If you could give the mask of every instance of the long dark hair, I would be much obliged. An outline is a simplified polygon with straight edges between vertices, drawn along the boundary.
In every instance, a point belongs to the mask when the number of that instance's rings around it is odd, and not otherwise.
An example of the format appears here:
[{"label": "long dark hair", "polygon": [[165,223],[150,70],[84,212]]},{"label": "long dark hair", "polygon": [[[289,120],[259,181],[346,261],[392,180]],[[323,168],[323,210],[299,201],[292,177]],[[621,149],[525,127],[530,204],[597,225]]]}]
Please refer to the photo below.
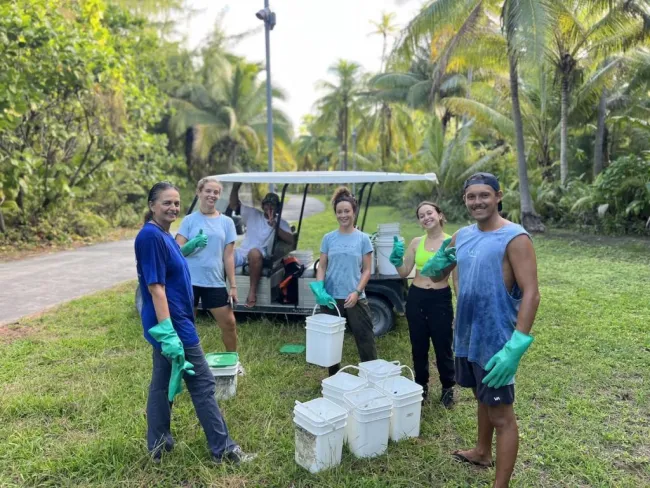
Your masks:
[{"label": "long dark hair", "polygon": [[[156,201],[161,193],[166,190],[170,189],[174,189],[180,193],[179,189],[175,185],[170,182],[166,181],[162,181],[157,183],[153,185],[148,194],[148,206]],[[153,217],[153,213],[149,206],[144,218],[144,222],[145,224],[150,221]]]},{"label": "long dark hair", "polygon": [[355,214],[357,213],[358,204],[356,199],[351,192],[347,187],[338,187],[335,191],[332,197],[331,202],[334,210],[336,213],[336,208],[338,204],[342,202],[346,202],[350,203],[352,207]]}]

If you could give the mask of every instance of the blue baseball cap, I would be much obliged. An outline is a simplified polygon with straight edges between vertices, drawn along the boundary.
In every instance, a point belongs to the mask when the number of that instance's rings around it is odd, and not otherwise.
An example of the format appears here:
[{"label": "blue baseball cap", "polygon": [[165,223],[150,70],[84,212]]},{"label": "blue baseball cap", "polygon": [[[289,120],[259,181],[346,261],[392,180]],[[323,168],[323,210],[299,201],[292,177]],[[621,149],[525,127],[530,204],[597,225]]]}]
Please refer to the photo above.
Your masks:
[{"label": "blue baseball cap", "polygon": [[[483,172],[479,172],[472,175],[465,181],[463,188],[463,194],[465,194],[466,190],[469,186],[478,184],[487,185],[493,188],[496,192],[500,191],[500,185],[497,177],[490,173]],[[502,202],[498,202],[498,211],[501,212],[502,210]]]}]

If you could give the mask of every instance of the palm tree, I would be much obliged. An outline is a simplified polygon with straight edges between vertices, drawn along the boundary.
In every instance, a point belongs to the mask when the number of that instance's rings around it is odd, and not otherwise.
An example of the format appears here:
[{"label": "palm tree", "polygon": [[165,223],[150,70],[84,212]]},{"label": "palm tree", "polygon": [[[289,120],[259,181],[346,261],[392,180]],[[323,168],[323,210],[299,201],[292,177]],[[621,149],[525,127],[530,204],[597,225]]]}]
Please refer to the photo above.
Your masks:
[{"label": "palm tree", "polygon": [[381,35],[383,40],[381,62],[379,72],[383,72],[386,60],[388,43],[388,38],[394,36],[399,31],[397,26],[392,23],[397,14],[391,12],[391,13],[382,12],[381,20],[379,22],[371,21],[369,22],[377,29],[368,35]]},{"label": "palm tree", "polygon": [[357,63],[344,60],[340,60],[329,68],[329,73],[335,77],[336,81],[332,82],[324,80],[318,82],[317,88],[328,92],[316,102],[319,113],[316,125],[321,133],[327,133],[331,128],[336,127],[336,136],[340,146],[343,157],[342,164],[343,169],[347,171],[348,161],[348,145],[350,129],[350,125],[360,118],[362,111],[359,96],[362,89],[361,67]]},{"label": "palm tree", "polygon": [[313,115],[309,115],[304,118],[304,126],[302,131],[295,144],[295,151],[300,169],[305,170],[320,170],[327,167],[328,163],[334,159],[333,157],[337,150],[337,141],[336,137],[326,134],[320,134],[315,126],[315,119]]},{"label": "palm tree", "polygon": [[[594,57],[602,59],[631,46],[641,38],[645,28],[644,21],[629,7],[635,2],[590,2],[557,0],[553,2],[554,18],[553,40],[550,45],[549,54],[550,63],[555,68],[559,81],[561,93],[560,167],[561,185],[566,185],[569,173],[569,169],[567,153],[568,121],[571,91],[579,79],[586,64],[594,63]],[[607,92],[602,92],[600,103],[605,103]]]},{"label": "palm tree", "polygon": [[451,27],[452,33],[440,55],[433,77],[431,92],[435,98],[444,75],[447,71],[451,57],[462,46],[473,42],[479,45],[477,34],[499,12],[506,40],[509,71],[510,89],[517,154],[522,222],[527,229],[534,232],[543,232],[545,228],[535,210],[529,189],[523,125],[519,96],[519,86],[518,65],[521,59],[540,59],[548,40],[549,9],[546,2],[530,0],[474,0],[460,2],[456,0],[434,0],[424,7],[420,12],[408,25],[398,43],[397,49],[403,57],[412,55],[423,37],[439,35],[442,29]]},{"label": "palm tree", "polygon": [[[259,157],[263,150],[263,140],[266,132],[266,103],[265,84],[258,79],[260,72],[259,65],[237,60],[228,74],[224,73],[210,82],[207,86],[195,84],[182,87],[171,102],[176,111],[171,120],[172,131],[176,134],[192,132],[192,147],[186,149],[190,155],[195,154],[204,159],[208,158],[212,147],[219,141],[228,138],[231,142],[228,147],[225,165],[221,170],[232,171],[241,151],[248,151],[255,157]],[[274,135],[278,140],[288,144],[291,140],[292,129],[289,119],[282,111],[274,109]],[[274,97],[280,100],[285,100],[284,92],[274,87],[273,92]]]}]

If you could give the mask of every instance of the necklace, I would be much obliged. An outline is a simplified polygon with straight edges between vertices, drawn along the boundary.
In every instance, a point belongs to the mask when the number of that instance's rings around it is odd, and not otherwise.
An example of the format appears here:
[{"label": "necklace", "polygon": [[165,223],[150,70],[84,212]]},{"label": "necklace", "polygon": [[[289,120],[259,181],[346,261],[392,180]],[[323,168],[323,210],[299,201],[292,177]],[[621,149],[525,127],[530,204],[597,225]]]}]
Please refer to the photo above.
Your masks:
[{"label": "necklace", "polygon": [[427,242],[426,242],[429,237],[427,236],[425,236],[425,241],[424,246],[427,251],[432,252],[436,251],[438,249],[434,246],[427,246]]},{"label": "necklace", "polygon": [[152,218],[149,222],[152,223],[164,232],[169,234],[169,232],[162,227],[159,223],[155,221],[156,220]]}]

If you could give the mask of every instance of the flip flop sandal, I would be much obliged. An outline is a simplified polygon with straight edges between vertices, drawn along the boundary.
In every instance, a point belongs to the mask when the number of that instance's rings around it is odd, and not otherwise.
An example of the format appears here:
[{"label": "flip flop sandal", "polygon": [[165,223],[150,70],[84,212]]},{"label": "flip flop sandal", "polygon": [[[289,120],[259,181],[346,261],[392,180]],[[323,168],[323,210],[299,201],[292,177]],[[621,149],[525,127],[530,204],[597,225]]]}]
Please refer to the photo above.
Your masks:
[{"label": "flip flop sandal", "polygon": [[452,456],[457,462],[464,463],[481,468],[490,468],[495,466],[495,462],[493,461],[489,464],[480,463],[480,462],[472,460],[460,453],[460,451],[456,451],[452,453]]}]

